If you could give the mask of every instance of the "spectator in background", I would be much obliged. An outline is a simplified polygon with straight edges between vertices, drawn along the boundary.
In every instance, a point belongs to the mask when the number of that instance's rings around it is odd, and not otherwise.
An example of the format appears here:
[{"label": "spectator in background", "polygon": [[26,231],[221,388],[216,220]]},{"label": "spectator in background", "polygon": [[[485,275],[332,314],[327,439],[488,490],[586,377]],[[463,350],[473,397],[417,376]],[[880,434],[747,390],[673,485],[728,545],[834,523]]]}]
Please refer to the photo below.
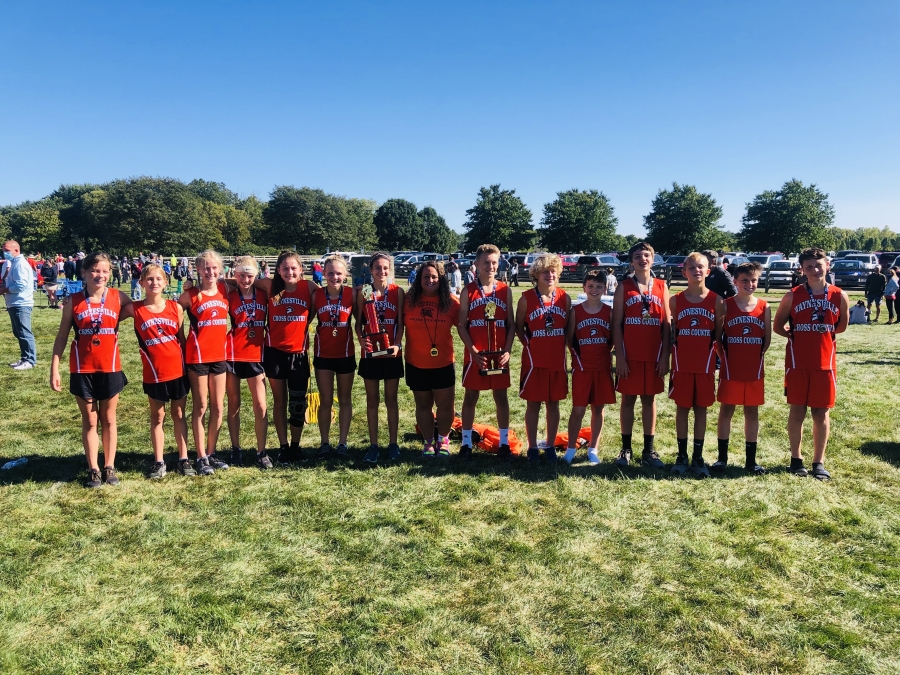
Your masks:
[{"label": "spectator in background", "polygon": [[63,265],[63,272],[66,279],[71,281],[75,279],[75,263],[72,256],[68,256],[66,260]]},{"label": "spectator in background", "polygon": [[865,284],[866,308],[869,313],[871,321],[871,308],[874,301],[876,307],[876,315],[874,321],[876,322],[880,319],[881,303],[887,281],[885,277],[881,272],[880,266],[876,266],[873,271],[867,278]]},{"label": "spectator in background", "polygon": [[706,281],[706,287],[724,299],[734,296],[738,293],[732,277],[732,275],[719,265],[719,257],[717,252],[712,250],[707,250],[702,253],[708,259],[710,271]]},{"label": "spectator in background", "polygon": [[130,265],[131,289],[131,300],[141,300],[141,290],[139,284],[141,274],[141,270],[143,265],[140,260],[140,258],[134,258]]},{"label": "spectator in background", "polygon": [[312,268],[312,278],[314,283],[319,286],[322,286],[323,276],[323,266],[318,260],[314,262]]},{"label": "spectator in background", "polygon": [[475,274],[473,270],[474,264],[469,266],[465,275],[465,284],[467,285],[475,281]]},{"label": "spectator in background", "polygon": [[82,277],[82,266],[85,256],[85,252],[78,252],[75,258],[74,280],[80,280]]},{"label": "spectator in background", "polygon": [[458,297],[462,289],[462,276],[458,266],[454,261],[453,263],[452,256],[447,268],[447,275],[450,287],[451,294]]},{"label": "spectator in background", "polygon": [[868,321],[868,311],[867,311],[863,300],[859,300],[849,311],[849,324],[866,324]]},{"label": "spectator in background", "polygon": [[417,271],[415,267],[413,267],[410,272],[408,276],[408,287],[412,287],[415,282],[416,278]]},{"label": "spectator in background", "polygon": [[112,257],[110,261],[111,267],[112,281],[118,289],[121,285],[121,264],[118,258]]},{"label": "spectator in background", "polygon": [[31,318],[34,301],[34,272],[25,257],[21,255],[18,243],[12,239],[4,243],[2,248],[5,261],[2,274],[3,278],[0,284],[0,294],[4,295],[13,333],[19,343],[21,357],[19,361],[8,364],[16,371],[32,370],[36,363],[36,343],[31,327]]},{"label": "spectator in background", "polygon": [[614,295],[618,285],[618,282],[616,278],[615,270],[612,268],[608,268],[606,274],[606,295]]},{"label": "spectator in background", "polygon": [[508,260],[506,256],[501,256],[498,264],[498,268],[497,279],[502,282],[508,283],[508,274],[510,265]]},{"label": "spectator in background", "polygon": [[58,282],[58,273],[56,264],[49,259],[46,259],[40,269],[40,273],[43,281],[43,288],[47,296],[49,308],[59,309],[57,296]]},{"label": "spectator in background", "polygon": [[265,279],[270,278],[268,263],[264,261],[260,267],[260,273],[259,277]]},{"label": "spectator in background", "polygon": [[[896,305],[896,296],[899,289],[900,291],[900,283],[898,283],[897,275],[894,270],[889,268],[886,272],[886,277],[887,281],[884,291],[885,304],[889,315],[888,325],[894,323],[894,312]],[[898,319],[897,323],[900,323],[900,308],[898,308]]]},{"label": "spectator in background", "polygon": [[509,274],[510,278],[509,285],[514,285],[518,287],[519,285],[518,274],[519,276],[519,265],[518,260],[514,258],[510,263],[509,270]]}]

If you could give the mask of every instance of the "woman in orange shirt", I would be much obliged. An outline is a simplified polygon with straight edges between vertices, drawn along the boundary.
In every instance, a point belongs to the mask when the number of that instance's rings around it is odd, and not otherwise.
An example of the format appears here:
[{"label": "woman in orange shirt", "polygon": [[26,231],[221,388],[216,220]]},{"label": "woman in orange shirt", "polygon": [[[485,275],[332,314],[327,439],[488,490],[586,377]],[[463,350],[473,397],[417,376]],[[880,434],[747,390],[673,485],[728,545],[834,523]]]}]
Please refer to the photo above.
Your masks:
[{"label": "woman in orange shirt", "polygon": [[[406,296],[403,319],[406,337],[406,384],[413,392],[416,405],[416,421],[425,439],[423,457],[449,457],[449,434],[454,417],[455,401],[455,357],[452,330],[458,322],[459,302],[450,292],[449,282],[440,262],[429,261],[422,264],[410,289]],[[435,423],[435,408],[438,439],[433,438]]]}]

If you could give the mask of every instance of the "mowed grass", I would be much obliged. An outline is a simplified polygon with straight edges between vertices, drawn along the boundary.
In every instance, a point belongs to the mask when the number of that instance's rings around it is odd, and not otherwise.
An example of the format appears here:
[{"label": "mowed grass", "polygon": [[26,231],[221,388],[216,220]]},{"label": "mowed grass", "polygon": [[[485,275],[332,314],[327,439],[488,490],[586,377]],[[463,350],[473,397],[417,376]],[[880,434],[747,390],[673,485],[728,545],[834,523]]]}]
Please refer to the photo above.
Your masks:
[{"label": "mowed grass", "polygon": [[[413,430],[413,398],[401,383],[402,463],[365,470],[359,461],[366,442],[363,387],[356,382],[351,437],[355,460],[263,472],[242,467],[195,480],[172,475],[157,484],[144,479],[149,462],[146,401],[140,387],[140,364],[130,323],[121,332],[125,369],[131,382],[121,397],[119,420],[121,487],[89,491],[81,487],[83,468],[79,416],[71,395],[51,393],[47,383],[50,350],[60,314],[42,308],[34,313],[41,367],[23,374],[0,369],[0,461],[28,455],[29,464],[0,475],[0,673],[894,673],[900,671],[900,445],[895,441],[900,397],[894,382],[900,347],[900,326],[853,326],[839,338],[839,391],[827,464],[835,479],[825,484],[787,474],[786,406],[781,391],[784,340],[775,336],[767,361],[767,397],[758,457],[771,473],[759,478],[742,476],[743,432],[737,415],[731,442],[734,468],[725,479],[675,479],[634,468],[622,472],[610,465],[619,445],[618,405],[610,407],[601,448],[604,465],[529,469],[522,461],[504,466],[488,455],[471,462],[422,460]],[[660,396],[657,446],[666,461],[675,459],[674,406]],[[0,327],[0,362],[18,357],[7,322]],[[513,395],[513,426],[522,438],[523,404]],[[252,444],[252,411],[244,407],[243,445]],[[494,423],[492,400],[482,397],[479,420]],[[707,435],[707,458],[715,458],[714,407]],[[318,427],[305,430],[305,445],[318,445]]]}]

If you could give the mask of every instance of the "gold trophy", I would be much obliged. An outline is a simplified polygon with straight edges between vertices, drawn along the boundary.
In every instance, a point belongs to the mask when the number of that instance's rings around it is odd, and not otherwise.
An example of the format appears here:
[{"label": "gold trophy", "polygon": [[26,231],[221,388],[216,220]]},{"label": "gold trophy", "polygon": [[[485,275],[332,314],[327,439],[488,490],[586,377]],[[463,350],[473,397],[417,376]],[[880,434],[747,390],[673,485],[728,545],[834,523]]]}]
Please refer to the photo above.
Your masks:
[{"label": "gold trophy", "polygon": [[[499,358],[504,351],[497,349],[497,338],[496,313],[497,305],[492,299],[485,304],[484,314],[488,333],[488,350],[479,352],[485,359],[486,368],[478,369],[481,376],[507,374],[509,371],[508,367],[499,367]],[[504,326],[504,343],[506,338],[506,329]]]}]

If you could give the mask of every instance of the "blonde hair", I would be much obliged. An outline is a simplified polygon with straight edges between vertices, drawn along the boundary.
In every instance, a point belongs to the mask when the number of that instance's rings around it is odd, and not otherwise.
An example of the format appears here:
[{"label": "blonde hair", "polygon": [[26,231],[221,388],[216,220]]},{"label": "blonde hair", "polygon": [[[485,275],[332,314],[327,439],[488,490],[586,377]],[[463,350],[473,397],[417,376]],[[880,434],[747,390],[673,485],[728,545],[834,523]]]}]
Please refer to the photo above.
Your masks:
[{"label": "blonde hair", "polygon": [[533,263],[529,269],[529,275],[532,280],[536,282],[539,275],[548,270],[555,270],[560,277],[563,269],[561,259],[557,254],[547,253],[536,257]]},{"label": "blonde hair", "polygon": [[483,255],[489,255],[493,254],[500,255],[500,249],[496,246],[492,244],[483,244],[478,246],[476,250],[476,260],[480,258]]},{"label": "blonde hair", "polygon": [[686,256],[683,264],[686,264],[688,260],[693,260],[699,263],[704,264],[708,269],[711,265],[710,261],[705,254],[697,252],[692,252]]},{"label": "blonde hair", "polygon": [[259,275],[259,267],[256,259],[252,256],[238,256],[234,258],[232,271],[236,273],[240,271],[252,273],[255,277]]},{"label": "blonde hair", "polygon": [[207,261],[211,260],[217,262],[220,268],[224,267],[223,259],[219,253],[211,249],[207,249],[200,253],[195,260],[195,266],[198,270],[202,267],[206,267]]},{"label": "blonde hair", "polygon": [[325,259],[323,263],[323,271],[327,266],[329,264],[338,264],[342,265],[346,274],[349,270],[346,260],[340,255],[334,254]]},{"label": "blonde hair", "polygon": [[158,271],[162,274],[168,285],[169,281],[169,277],[162,266],[156,263],[146,263],[142,268],[140,276],[140,282],[143,283],[150,274],[152,272]]}]

